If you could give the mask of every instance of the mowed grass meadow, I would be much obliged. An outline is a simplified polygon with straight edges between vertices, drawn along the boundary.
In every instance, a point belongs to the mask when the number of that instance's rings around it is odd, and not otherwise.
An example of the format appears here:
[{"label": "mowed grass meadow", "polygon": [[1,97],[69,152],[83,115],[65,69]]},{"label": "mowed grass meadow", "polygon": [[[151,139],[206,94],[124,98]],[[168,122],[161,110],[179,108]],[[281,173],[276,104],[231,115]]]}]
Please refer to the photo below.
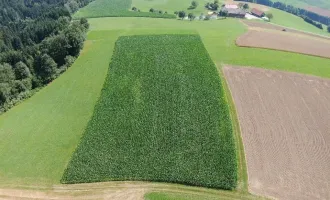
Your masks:
[{"label": "mowed grass meadow", "polygon": [[237,165],[234,141],[228,107],[224,98],[224,93],[217,70],[198,35],[150,35],[148,36],[130,36],[120,37],[116,43],[115,50],[101,96],[95,108],[94,114],[78,147],[63,177],[62,182],[67,183],[75,183],[118,180],[136,180],[181,183],[191,185],[227,189],[235,189],[237,181]]},{"label": "mowed grass meadow", "polygon": [[108,33],[111,37],[95,40],[87,40],[79,58],[75,62],[66,72],[32,97],[0,116],[0,186],[11,185],[15,187],[22,185],[39,185],[37,186],[51,185],[59,182],[67,165],[93,112],[94,106],[98,99],[101,92],[102,86],[107,73],[108,67],[115,43],[119,33],[113,31]]},{"label": "mowed grass meadow", "polygon": [[165,14],[164,12],[163,14],[157,13],[150,13],[149,10],[150,8],[145,10],[141,10],[141,12],[135,12],[131,11],[132,0],[95,0],[86,6],[78,10],[73,16],[76,19],[83,18],[88,18],[111,17],[140,17],[163,18],[176,18],[176,16],[172,13]]}]

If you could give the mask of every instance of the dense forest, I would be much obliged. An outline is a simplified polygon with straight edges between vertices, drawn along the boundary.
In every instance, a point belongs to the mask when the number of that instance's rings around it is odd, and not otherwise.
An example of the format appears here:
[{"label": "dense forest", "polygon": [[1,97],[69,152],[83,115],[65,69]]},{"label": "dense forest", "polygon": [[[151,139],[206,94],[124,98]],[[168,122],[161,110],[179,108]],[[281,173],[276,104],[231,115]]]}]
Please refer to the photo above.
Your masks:
[{"label": "dense forest", "polygon": [[[260,4],[275,8],[282,10],[295,15],[301,17],[306,21],[309,23],[312,21],[315,21],[326,25],[330,25],[330,18],[325,16],[320,15],[316,13],[308,11],[304,9],[295,7],[291,5],[288,5],[284,3],[280,2],[274,2],[270,0],[239,0],[241,1],[249,2],[254,3]],[[318,24],[317,26],[317,23],[313,22],[312,24],[320,28]],[[237,1],[239,1],[238,0],[234,0]]]},{"label": "dense forest", "polygon": [[93,0],[0,0],[0,99],[0,113],[4,112],[19,102],[31,96],[36,91],[43,86],[49,83],[70,67],[82,48],[89,25],[86,19],[82,19],[79,21],[72,21],[71,14],[87,4]]}]

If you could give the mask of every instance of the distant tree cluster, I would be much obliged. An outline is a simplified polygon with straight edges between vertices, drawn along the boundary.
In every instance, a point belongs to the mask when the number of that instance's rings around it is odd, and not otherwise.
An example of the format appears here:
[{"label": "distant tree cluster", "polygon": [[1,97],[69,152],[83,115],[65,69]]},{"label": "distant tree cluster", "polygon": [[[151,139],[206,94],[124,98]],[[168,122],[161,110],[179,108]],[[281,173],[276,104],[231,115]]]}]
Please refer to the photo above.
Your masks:
[{"label": "distant tree cluster", "polygon": [[219,6],[220,8],[219,4],[219,0],[216,0],[212,3],[207,3],[205,4],[205,8],[209,9],[210,10],[214,11],[218,10]]},{"label": "distant tree cluster", "polygon": [[286,4],[282,2],[274,2],[270,0],[234,0],[237,1],[242,1],[260,4],[275,8],[282,10],[295,15],[304,18],[302,19],[307,19],[307,22],[313,24],[319,28],[322,26],[320,26],[315,23],[311,23],[311,21],[310,20],[318,22],[323,24],[330,25],[330,17],[327,17],[310,11],[300,8],[295,7],[291,5]]},{"label": "distant tree cluster", "polygon": [[327,30],[330,34],[330,26],[329,27],[328,25]]},{"label": "distant tree cluster", "polygon": [[303,17],[304,21],[311,24],[320,29],[323,29],[323,27],[321,23],[318,23],[307,17]]},{"label": "distant tree cluster", "polygon": [[69,13],[73,13],[77,11],[78,11],[78,9],[85,6],[92,1],[95,1],[93,0],[69,0],[63,5],[71,12]]},{"label": "distant tree cluster", "polygon": [[132,7],[132,11],[139,12],[140,12],[140,9],[136,8],[137,7]]},{"label": "distant tree cluster", "polygon": [[[0,41],[0,113],[7,110],[20,101],[32,95],[35,90],[47,84],[56,78],[72,64],[82,48],[89,25],[86,19],[82,19],[79,21],[72,21],[70,12],[73,12],[73,5],[83,6],[90,2],[90,0],[75,0],[74,4],[72,0],[54,0],[50,1],[30,0],[17,0],[15,1],[0,1]],[[70,10],[66,7],[70,5]]]},{"label": "distant tree cluster", "polygon": [[163,12],[162,10],[158,10],[151,8],[149,11],[149,12],[154,13],[164,14],[168,14],[168,12],[167,11]]},{"label": "distant tree cluster", "polygon": [[192,1],[190,7],[187,9],[194,9],[198,7],[199,3],[196,1]]}]

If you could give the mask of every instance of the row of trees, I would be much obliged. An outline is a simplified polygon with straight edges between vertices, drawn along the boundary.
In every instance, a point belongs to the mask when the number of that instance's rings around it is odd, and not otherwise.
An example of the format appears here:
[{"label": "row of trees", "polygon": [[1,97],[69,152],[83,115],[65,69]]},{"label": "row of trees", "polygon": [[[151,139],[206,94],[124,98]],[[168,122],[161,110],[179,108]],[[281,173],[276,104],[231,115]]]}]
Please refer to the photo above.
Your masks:
[{"label": "row of trees", "polygon": [[157,10],[153,8],[150,8],[149,12],[153,13],[166,14],[167,14],[167,11],[163,12],[162,10]]},{"label": "row of trees", "polygon": [[330,34],[330,26],[329,27],[328,25],[327,30]]},{"label": "row of trees", "polygon": [[[239,0],[239,1],[243,1],[248,2],[260,4],[279,9],[295,15],[304,18],[308,18],[312,20],[323,24],[330,25],[330,18],[304,9],[295,7],[291,5],[288,5],[284,3],[280,2],[274,2],[270,0]],[[234,0],[237,1],[238,1],[238,0]]]},{"label": "row of trees", "polygon": [[[49,83],[71,66],[83,46],[85,35],[89,27],[87,20],[82,18],[80,21],[72,21],[71,16],[72,0],[17,0],[13,1],[3,0],[0,3],[1,8],[0,13],[0,108],[0,112],[4,112],[20,101],[30,96],[39,88]],[[75,0],[77,7],[86,5],[91,0]]]},{"label": "row of trees", "polygon": [[321,23],[318,23],[314,21],[307,17],[303,17],[304,21],[311,24],[320,29],[323,29],[323,27]]}]

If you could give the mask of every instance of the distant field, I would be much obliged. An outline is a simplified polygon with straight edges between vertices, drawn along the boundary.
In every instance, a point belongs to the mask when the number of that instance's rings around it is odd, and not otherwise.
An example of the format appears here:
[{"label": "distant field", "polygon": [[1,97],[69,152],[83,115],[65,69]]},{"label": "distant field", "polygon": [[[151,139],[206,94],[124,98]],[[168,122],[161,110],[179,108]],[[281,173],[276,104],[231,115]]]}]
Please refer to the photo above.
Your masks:
[{"label": "distant field", "polygon": [[207,11],[204,6],[207,2],[212,2],[209,0],[196,0],[199,4],[197,8],[195,9],[188,9],[191,4],[192,0],[132,0],[132,6],[138,7],[139,9],[148,11],[151,7],[152,8],[159,10],[167,11],[172,14],[176,11],[180,11],[183,10],[187,12],[188,13],[190,12],[196,14],[206,13]]},{"label": "distant field", "polygon": [[293,53],[270,50],[252,48],[236,47],[235,42],[236,38],[245,33],[246,29],[242,23],[235,19],[226,18],[226,20],[206,21],[195,21],[193,22],[177,20],[143,18],[104,18],[100,19],[90,19],[92,29],[96,31],[103,30],[110,30],[125,29],[125,35],[146,34],[195,32],[200,34],[203,42],[213,61],[220,66],[224,63],[228,63],[237,65],[254,66],[264,68],[291,71],[325,77],[330,77],[330,59],[321,58]]},{"label": "distant field", "polygon": [[326,9],[330,9],[330,2],[327,0],[277,0],[279,1],[287,4],[294,5],[299,7],[304,8],[307,6],[312,5],[310,6],[315,6]]},{"label": "distant field", "polygon": [[160,36],[139,36],[121,37],[117,42],[107,78],[93,116],[79,145],[62,179],[63,183],[74,183],[119,180],[138,180],[182,183],[191,185],[227,189],[235,189],[237,181],[237,167],[232,129],[228,107],[223,97],[224,93],[217,70],[207,53],[199,37],[195,35],[164,35]]},{"label": "distant field", "polygon": [[252,47],[279,50],[293,52],[310,55],[323,57],[330,58],[330,39],[322,39],[318,37],[314,37],[306,35],[294,33],[285,32],[276,30],[263,29],[253,30],[251,29],[246,33],[239,37],[236,41],[236,45],[243,47]]},{"label": "distant field", "polygon": [[278,9],[271,8],[270,12],[272,13],[274,17],[271,21],[271,23],[272,23],[288,27],[304,31],[311,32],[317,34],[323,35],[330,36],[330,33],[327,32],[326,27],[327,26],[323,26],[324,29],[322,30],[306,22],[301,18],[297,16],[291,14],[280,10]]},{"label": "distant field", "polygon": [[73,17],[76,18],[80,18],[84,17],[87,18],[108,17],[143,17],[164,18],[173,18],[177,17],[172,13],[173,14],[166,14],[150,13],[149,10],[141,10],[141,12],[136,12],[130,11],[132,2],[132,0],[96,0],[87,5],[87,6],[80,9],[75,13]]}]

